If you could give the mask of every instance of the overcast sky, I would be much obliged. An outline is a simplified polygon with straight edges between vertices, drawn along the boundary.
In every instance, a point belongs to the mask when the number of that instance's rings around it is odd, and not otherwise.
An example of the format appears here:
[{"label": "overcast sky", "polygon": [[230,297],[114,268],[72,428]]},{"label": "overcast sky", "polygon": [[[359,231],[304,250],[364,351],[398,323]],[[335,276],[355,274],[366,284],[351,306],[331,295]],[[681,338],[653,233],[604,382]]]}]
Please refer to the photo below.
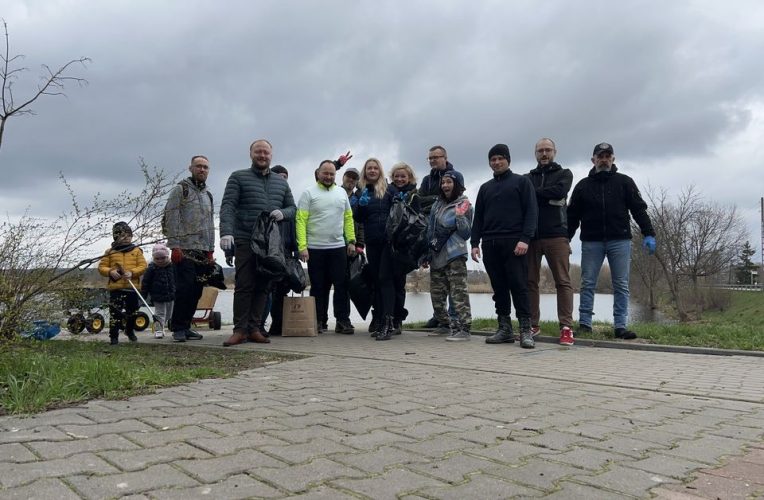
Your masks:
[{"label": "overcast sky", "polygon": [[444,144],[451,162],[464,173],[473,200],[479,184],[490,177],[486,151],[498,141],[510,145],[513,171],[524,173],[535,166],[533,151],[535,140],[546,135],[558,143],[558,162],[572,169],[575,183],[588,172],[593,145],[606,140],[614,145],[618,169],[634,178],[644,193],[649,185],[676,192],[694,183],[702,194],[724,204],[736,204],[746,219],[753,247],[760,248],[759,199],[764,193],[764,70],[764,1],[443,1],[90,1],[0,0],[0,15],[8,24],[12,54],[25,54],[30,73],[15,84],[18,97],[33,90],[41,63],[57,66],[73,58],[90,57],[93,63],[71,72],[90,81],[87,87],[67,87],[67,97],[48,97],[35,103],[36,115],[9,119],[0,156],[2,205],[11,217],[29,208],[33,215],[55,215],[66,207],[66,193],[56,174],[61,170],[85,196],[96,189],[108,194],[141,183],[138,158],[173,172],[183,172],[194,154],[206,154],[212,163],[209,184],[218,204],[231,171],[249,166],[248,145],[261,136],[274,143],[274,162],[287,166],[296,199],[309,184],[319,161],[352,149],[351,165],[360,168],[368,156],[379,157],[386,168],[399,160],[412,164],[419,178],[428,173],[427,152],[430,145]]}]

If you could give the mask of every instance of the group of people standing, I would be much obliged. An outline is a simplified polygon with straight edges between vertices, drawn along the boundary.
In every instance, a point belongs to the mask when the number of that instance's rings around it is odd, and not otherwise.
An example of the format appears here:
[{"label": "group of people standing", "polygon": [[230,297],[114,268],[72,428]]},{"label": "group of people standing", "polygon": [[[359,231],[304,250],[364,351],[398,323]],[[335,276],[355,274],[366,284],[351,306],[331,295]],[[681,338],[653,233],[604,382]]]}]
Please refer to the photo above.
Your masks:
[{"label": "group of people standing", "polygon": [[[224,343],[225,347],[248,342],[266,343],[280,332],[280,307],[272,307],[274,319],[270,333],[263,329],[269,293],[278,306],[286,291],[261,275],[250,241],[256,222],[263,212],[280,225],[286,252],[307,263],[320,331],[327,329],[329,292],[334,287],[335,332],[352,335],[347,275],[348,261],[363,253],[368,261],[365,272],[373,285],[373,308],[369,332],[380,342],[399,334],[405,317],[406,275],[418,266],[430,269],[434,335],[444,335],[447,341],[470,340],[472,322],[467,280],[467,258],[483,262],[492,285],[499,329],[484,340],[491,344],[516,342],[509,312],[514,301],[521,347],[534,348],[534,336],[539,333],[539,285],[542,256],[546,258],[556,286],[560,344],[573,345],[573,289],[570,279],[570,241],[581,226],[582,274],[578,330],[591,330],[595,287],[604,258],[608,258],[614,293],[614,337],[628,340],[637,336],[627,328],[632,217],[645,238],[643,244],[651,254],[656,250],[655,234],[635,181],[617,170],[613,147],[606,142],[594,146],[591,171],[572,190],[573,174],[554,161],[557,153],[554,141],[544,137],[535,144],[536,167],[523,176],[512,171],[509,146],[496,143],[487,154],[493,176],[480,186],[474,205],[466,197],[464,176],[449,162],[445,146],[428,148],[430,171],[419,184],[412,166],[402,162],[392,165],[387,178],[380,159],[368,158],[361,169],[345,168],[339,187],[336,177],[351,156],[321,161],[315,173],[316,182],[295,203],[284,166],[271,166],[273,146],[262,138],[250,144],[251,167],[233,172],[227,182],[220,208],[220,247],[232,256],[236,270],[232,334]],[[190,325],[214,249],[214,213],[212,199],[205,184],[210,164],[205,156],[194,156],[189,167],[191,175],[171,192],[165,211],[165,233],[175,271],[177,293],[171,323],[175,341],[199,338]],[[403,211],[420,224],[416,242],[399,238],[391,223],[393,209]],[[418,249],[404,248],[404,240]]]}]

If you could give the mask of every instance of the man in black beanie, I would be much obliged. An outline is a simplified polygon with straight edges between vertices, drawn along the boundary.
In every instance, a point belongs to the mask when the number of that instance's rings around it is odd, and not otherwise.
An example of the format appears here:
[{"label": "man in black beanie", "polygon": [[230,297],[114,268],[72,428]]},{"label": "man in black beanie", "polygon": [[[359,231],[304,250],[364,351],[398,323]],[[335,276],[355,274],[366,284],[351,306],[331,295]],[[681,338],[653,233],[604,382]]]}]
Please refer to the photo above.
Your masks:
[{"label": "man in black beanie", "polygon": [[535,232],[537,221],[537,204],[533,185],[527,177],[513,173],[509,168],[511,159],[508,145],[497,144],[490,149],[488,156],[490,166],[493,171],[493,179],[482,184],[477,195],[471,236],[472,258],[477,263],[481,255],[481,239],[485,265],[494,293],[494,299],[499,326],[495,334],[486,338],[486,343],[494,344],[515,342],[510,318],[511,308],[510,293],[515,305],[515,309],[519,322],[522,348],[535,348],[531,327],[530,308],[527,282],[528,276],[527,254],[529,243]]}]

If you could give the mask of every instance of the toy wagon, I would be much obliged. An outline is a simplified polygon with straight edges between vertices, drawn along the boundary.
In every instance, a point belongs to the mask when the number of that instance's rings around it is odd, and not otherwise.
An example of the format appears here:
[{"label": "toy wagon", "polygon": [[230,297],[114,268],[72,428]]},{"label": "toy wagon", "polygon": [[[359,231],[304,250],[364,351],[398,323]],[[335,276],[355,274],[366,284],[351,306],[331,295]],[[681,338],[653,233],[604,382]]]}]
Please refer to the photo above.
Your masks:
[{"label": "toy wagon", "polygon": [[207,323],[210,329],[217,330],[221,330],[222,319],[220,311],[214,311],[214,307],[216,302],[219,291],[216,287],[205,287],[197,304],[196,312],[192,320],[193,325]]}]

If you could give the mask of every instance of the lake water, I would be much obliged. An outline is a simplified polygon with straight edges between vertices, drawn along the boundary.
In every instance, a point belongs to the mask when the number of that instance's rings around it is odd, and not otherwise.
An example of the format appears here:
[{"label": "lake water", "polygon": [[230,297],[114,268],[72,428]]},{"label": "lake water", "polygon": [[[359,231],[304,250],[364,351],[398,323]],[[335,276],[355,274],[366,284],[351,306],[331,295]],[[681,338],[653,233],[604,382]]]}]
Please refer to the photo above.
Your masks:
[{"label": "lake water", "polygon": [[[432,307],[429,293],[412,293],[407,293],[406,308],[410,312],[406,322],[427,321],[432,315]],[[473,318],[484,318],[495,317],[494,304],[491,293],[470,293],[471,309]],[[594,307],[595,321],[603,321],[612,323],[612,314],[613,298],[612,294],[596,294]],[[233,290],[220,291],[217,299],[215,310],[221,312],[223,324],[231,324],[233,320]],[[540,298],[541,321],[556,321],[556,294],[542,294]],[[642,309],[638,304],[630,303],[630,320],[637,321],[641,319]],[[351,304],[351,322],[355,324],[362,324],[363,320]],[[574,320],[578,320],[579,294],[574,294]],[[330,325],[333,324],[333,313],[330,299],[329,311]],[[515,312],[513,307],[512,318],[516,319]]]}]

